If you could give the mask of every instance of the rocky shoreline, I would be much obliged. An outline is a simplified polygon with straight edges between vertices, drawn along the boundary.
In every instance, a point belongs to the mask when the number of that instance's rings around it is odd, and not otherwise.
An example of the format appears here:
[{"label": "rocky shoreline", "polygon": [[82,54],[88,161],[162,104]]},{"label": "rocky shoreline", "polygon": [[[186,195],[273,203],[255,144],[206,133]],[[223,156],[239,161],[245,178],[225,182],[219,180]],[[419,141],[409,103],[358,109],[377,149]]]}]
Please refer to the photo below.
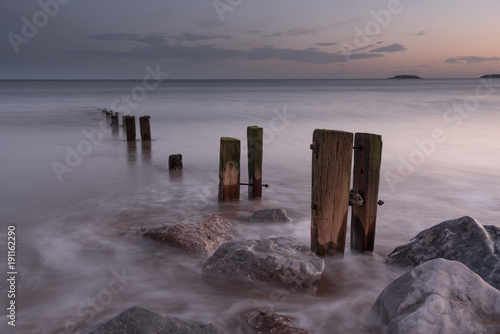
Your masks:
[{"label": "rocky shoreline", "polygon": [[[407,244],[398,247],[382,260],[389,266],[399,266],[410,270],[391,283],[381,292],[368,315],[359,317],[368,333],[500,333],[500,226],[483,225],[473,218],[468,216],[457,219],[445,221],[419,233]],[[177,247],[204,259],[199,279],[211,279],[225,281],[240,281],[249,284],[266,285],[300,294],[315,295],[325,266],[323,259],[319,258],[305,245],[291,237],[266,238],[259,240],[230,240],[231,222],[218,215],[206,215],[194,219],[179,221],[171,221],[155,226],[142,226],[129,231],[131,237],[148,238]],[[111,319],[84,330],[78,334],[144,333],[223,333],[212,324],[197,324],[153,312],[136,305]],[[305,334],[311,332],[295,326],[293,319],[286,315],[276,314],[267,308],[240,315],[245,323],[245,332],[252,333]],[[257,211],[247,222],[292,222],[283,209]]]}]

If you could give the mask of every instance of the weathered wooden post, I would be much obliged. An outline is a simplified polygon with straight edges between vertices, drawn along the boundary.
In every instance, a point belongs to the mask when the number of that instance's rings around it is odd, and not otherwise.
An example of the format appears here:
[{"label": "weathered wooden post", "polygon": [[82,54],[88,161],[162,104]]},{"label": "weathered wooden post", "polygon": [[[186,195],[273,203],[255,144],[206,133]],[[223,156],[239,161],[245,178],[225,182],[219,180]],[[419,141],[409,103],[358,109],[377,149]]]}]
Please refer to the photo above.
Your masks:
[{"label": "weathered wooden post", "polygon": [[122,124],[124,130],[125,128],[125,118],[129,116],[130,115],[123,115],[122,118]]},{"label": "weathered wooden post", "polygon": [[148,116],[145,116],[139,117],[140,128],[141,138],[142,141],[151,141],[150,121],[150,117],[151,118],[148,114]]},{"label": "weathered wooden post", "polygon": [[373,252],[374,248],[376,221],[378,198],[382,149],[383,144],[381,135],[365,133],[355,133],[353,177],[353,189],[358,190],[364,200],[364,204],[359,207],[352,206],[351,237],[351,248],[362,252],[367,251]]},{"label": "weathered wooden post", "polygon": [[119,124],[119,122],[118,113],[115,113],[111,115],[111,123],[110,125],[115,128],[118,128]]},{"label": "weathered wooden post", "polygon": [[125,124],[125,129],[127,137],[127,141],[134,141],[135,143],[136,137],[136,133],[135,116],[126,116],[124,120],[125,120],[124,126]]},{"label": "weathered wooden post", "polygon": [[169,156],[169,169],[175,169],[175,170],[179,169],[183,169],[182,155],[180,154],[174,154]]},{"label": "weathered wooden post", "polygon": [[321,256],[339,254],[343,255],[345,247],[349,201],[353,143],[353,134],[348,132],[316,129],[313,134],[312,155],[312,166],[311,243],[311,250]]},{"label": "weathered wooden post", "polygon": [[250,126],[247,128],[248,166],[249,183],[248,190],[248,199],[261,198],[262,196],[262,171],[263,149],[263,128],[256,126]]},{"label": "weathered wooden post", "polygon": [[240,161],[241,145],[240,140],[234,138],[222,137],[220,141],[220,151],[219,174],[219,189],[218,194],[219,202],[229,201],[234,200],[238,201],[240,193]]}]

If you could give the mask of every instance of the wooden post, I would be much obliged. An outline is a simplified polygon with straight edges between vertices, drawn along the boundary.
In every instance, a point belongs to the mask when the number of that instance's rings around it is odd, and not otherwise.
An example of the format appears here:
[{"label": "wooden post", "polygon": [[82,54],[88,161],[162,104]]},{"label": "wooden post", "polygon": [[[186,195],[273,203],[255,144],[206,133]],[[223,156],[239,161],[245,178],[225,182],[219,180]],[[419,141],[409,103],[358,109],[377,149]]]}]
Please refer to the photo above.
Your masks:
[{"label": "wooden post", "polygon": [[382,138],[380,135],[365,133],[355,133],[355,142],[353,176],[353,189],[358,190],[364,200],[364,204],[359,207],[352,207],[351,238],[351,248],[362,252],[367,251],[373,252],[374,246],[379,187],[382,150]]},{"label": "wooden post", "polygon": [[111,125],[112,127],[116,127],[116,129],[119,125],[118,113],[115,113],[111,115]]},{"label": "wooden post", "polygon": [[151,116],[141,116],[143,117],[139,117],[140,128],[141,138],[144,141],[151,141],[150,121]]},{"label": "wooden post", "polygon": [[135,116],[128,116],[124,119],[125,121],[124,126],[125,124],[125,129],[127,137],[127,141],[134,141],[135,143],[136,137],[136,133]]},{"label": "wooden post", "polygon": [[169,169],[183,169],[182,155],[180,154],[169,155]]},{"label": "wooden post", "polygon": [[106,117],[107,125],[110,125],[111,123],[111,118],[113,114],[113,112],[111,111],[107,111],[106,113]]},{"label": "wooden post", "polygon": [[249,177],[248,196],[249,199],[260,198],[262,197],[262,171],[263,149],[263,129],[256,126],[249,126],[247,129],[248,162],[248,173]]},{"label": "wooden post", "polygon": [[122,125],[125,130],[125,118],[129,116],[130,115],[123,115],[122,118]]},{"label": "wooden post", "polygon": [[353,134],[348,132],[316,129],[313,134],[312,155],[312,189],[311,250],[321,256],[339,254],[343,255],[345,247],[349,201],[350,182],[353,144]]},{"label": "wooden post", "polygon": [[239,200],[240,190],[240,161],[241,145],[240,140],[234,138],[222,137],[220,141],[220,151],[219,174],[219,189],[218,194],[219,202],[223,202],[229,200]]}]

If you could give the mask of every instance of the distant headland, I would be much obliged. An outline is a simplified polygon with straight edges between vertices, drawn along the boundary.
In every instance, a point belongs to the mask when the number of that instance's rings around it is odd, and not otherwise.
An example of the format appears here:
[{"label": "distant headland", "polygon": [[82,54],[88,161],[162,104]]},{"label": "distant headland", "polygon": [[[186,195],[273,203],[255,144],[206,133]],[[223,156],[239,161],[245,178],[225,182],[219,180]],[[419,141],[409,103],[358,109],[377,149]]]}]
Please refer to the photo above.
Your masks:
[{"label": "distant headland", "polygon": [[496,79],[500,79],[500,74],[486,74],[488,75],[484,75],[479,78],[484,78],[488,79],[491,78]]},{"label": "distant headland", "polygon": [[421,77],[414,75],[397,75],[393,77],[389,77],[388,79],[422,79]]}]

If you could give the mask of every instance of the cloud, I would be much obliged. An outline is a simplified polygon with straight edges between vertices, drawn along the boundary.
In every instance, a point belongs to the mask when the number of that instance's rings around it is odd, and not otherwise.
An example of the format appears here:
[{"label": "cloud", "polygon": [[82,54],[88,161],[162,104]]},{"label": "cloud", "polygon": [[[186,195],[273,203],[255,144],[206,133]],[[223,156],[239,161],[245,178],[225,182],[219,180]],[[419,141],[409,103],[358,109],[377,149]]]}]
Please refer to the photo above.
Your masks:
[{"label": "cloud", "polygon": [[[171,44],[166,43],[162,44],[135,44],[127,51],[111,51],[91,50],[85,51],[89,54],[96,56],[119,59],[137,59],[145,61],[158,61],[162,60],[203,62],[235,60],[266,60],[275,59],[295,62],[317,64],[343,63],[349,60],[356,60],[382,57],[385,55],[371,52],[369,53],[357,53],[350,55],[348,60],[343,53],[332,53],[321,51],[317,48],[297,49],[286,49],[269,46],[252,48],[248,50],[220,48],[213,45],[199,45]],[[100,36],[109,40],[136,40],[141,38],[136,35],[132,36],[125,34],[121,36],[115,35]],[[198,37],[196,38],[189,38],[189,40],[206,40]]]},{"label": "cloud", "polygon": [[160,33],[154,33],[143,35],[138,34],[116,33],[102,33],[104,34],[84,36],[85,38],[94,40],[109,41],[123,41],[136,42],[151,45],[157,45],[166,43],[168,35]]},{"label": "cloud", "polygon": [[398,52],[407,50],[407,48],[400,44],[394,43],[392,45],[381,47],[371,50],[370,52],[376,53],[385,52]]},{"label": "cloud", "polygon": [[142,35],[137,34],[119,33],[104,33],[104,34],[85,36],[88,39],[108,41],[121,41],[136,42],[145,44],[150,45],[159,45],[168,43],[169,39],[178,42],[176,43],[190,42],[194,42],[210,40],[217,39],[229,40],[233,37],[229,35],[211,35],[187,33],[182,33],[176,36],[170,36],[166,34],[158,33],[153,33]]},{"label": "cloud", "polygon": [[230,40],[232,37],[228,35],[204,35],[188,33],[181,33],[179,36],[175,37],[179,42],[190,41],[197,41],[215,39],[219,39]]},{"label": "cloud", "polygon": [[425,36],[426,34],[426,32],[424,31],[420,31],[420,32],[413,34],[413,36],[420,37]]},{"label": "cloud", "polygon": [[315,28],[299,28],[297,29],[290,29],[285,31],[270,33],[264,33],[259,30],[253,30],[247,31],[247,33],[255,35],[266,38],[274,37],[287,36],[295,36],[306,35],[315,33],[319,31],[319,29]]},{"label": "cloud", "polygon": [[334,42],[329,42],[323,43],[319,42],[314,45],[323,46],[333,46],[338,44]]},{"label": "cloud", "polygon": [[490,57],[470,56],[459,56],[457,57],[452,57],[445,60],[446,63],[455,64],[468,64],[472,63],[491,62],[495,62],[500,61],[500,57]]}]

